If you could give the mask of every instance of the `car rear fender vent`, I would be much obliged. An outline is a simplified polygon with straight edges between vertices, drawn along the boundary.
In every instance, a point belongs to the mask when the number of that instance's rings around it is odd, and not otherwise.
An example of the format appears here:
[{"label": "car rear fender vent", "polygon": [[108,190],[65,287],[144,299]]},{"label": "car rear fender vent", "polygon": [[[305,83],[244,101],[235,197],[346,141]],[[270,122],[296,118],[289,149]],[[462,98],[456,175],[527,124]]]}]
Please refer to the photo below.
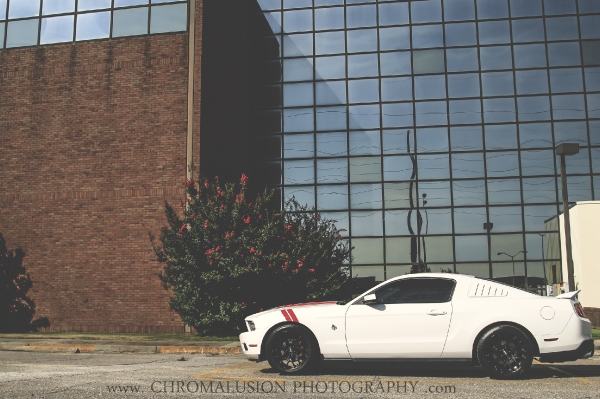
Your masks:
[{"label": "car rear fender vent", "polygon": [[508,295],[508,288],[500,285],[487,282],[474,282],[470,287],[468,294],[469,297],[504,297]]}]

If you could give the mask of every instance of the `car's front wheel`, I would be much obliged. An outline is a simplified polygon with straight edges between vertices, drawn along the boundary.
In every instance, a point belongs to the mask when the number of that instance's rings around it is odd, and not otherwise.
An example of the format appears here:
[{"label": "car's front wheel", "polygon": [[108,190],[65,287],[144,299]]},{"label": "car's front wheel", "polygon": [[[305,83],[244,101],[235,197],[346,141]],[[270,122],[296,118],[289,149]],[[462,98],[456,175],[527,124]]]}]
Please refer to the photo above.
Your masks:
[{"label": "car's front wheel", "polygon": [[490,329],[483,334],[477,344],[477,358],[481,366],[490,377],[498,379],[516,379],[524,376],[531,366],[533,359],[533,346],[526,334],[517,327],[509,325],[499,325]]},{"label": "car's front wheel", "polygon": [[319,364],[319,352],[318,345],[310,332],[305,328],[301,326],[293,324],[286,324],[276,328],[269,336],[265,345],[267,359],[271,367],[284,374],[301,374],[306,373],[314,369]]}]

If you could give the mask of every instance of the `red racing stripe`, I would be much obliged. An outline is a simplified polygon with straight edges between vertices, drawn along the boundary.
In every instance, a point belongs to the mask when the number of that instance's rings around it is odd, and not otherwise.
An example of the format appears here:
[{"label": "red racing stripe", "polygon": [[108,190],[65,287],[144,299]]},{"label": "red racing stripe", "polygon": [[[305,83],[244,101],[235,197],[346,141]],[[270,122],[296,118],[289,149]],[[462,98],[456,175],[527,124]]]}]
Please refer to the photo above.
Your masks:
[{"label": "red racing stripe", "polygon": [[291,309],[289,309],[287,310],[289,314],[294,322],[298,322],[298,320],[293,310]]},{"label": "red racing stripe", "polygon": [[285,309],[282,309],[281,312],[285,318],[288,322],[293,320],[290,317],[290,316]]}]

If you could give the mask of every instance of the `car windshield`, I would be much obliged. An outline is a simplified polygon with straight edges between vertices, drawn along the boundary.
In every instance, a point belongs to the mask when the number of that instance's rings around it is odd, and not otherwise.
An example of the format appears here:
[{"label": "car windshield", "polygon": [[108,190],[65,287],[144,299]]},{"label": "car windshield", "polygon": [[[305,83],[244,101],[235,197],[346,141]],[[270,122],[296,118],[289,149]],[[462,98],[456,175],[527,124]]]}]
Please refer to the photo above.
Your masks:
[{"label": "car windshield", "polygon": [[347,301],[339,301],[335,303],[338,305],[345,305],[349,302]]}]

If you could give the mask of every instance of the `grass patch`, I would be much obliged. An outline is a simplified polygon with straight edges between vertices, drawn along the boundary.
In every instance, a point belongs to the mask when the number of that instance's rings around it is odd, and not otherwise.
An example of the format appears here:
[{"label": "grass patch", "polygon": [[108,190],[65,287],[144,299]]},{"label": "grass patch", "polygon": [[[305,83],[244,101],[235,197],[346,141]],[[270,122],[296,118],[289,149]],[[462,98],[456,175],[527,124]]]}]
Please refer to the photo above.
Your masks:
[{"label": "grass patch", "polygon": [[124,341],[130,342],[151,341],[174,341],[185,342],[208,341],[237,341],[239,336],[202,336],[194,334],[152,334],[130,333],[98,333],[76,332],[32,332],[28,333],[0,334],[0,339],[68,339],[99,340]]},{"label": "grass patch", "polygon": [[592,329],[592,335],[594,339],[600,339],[600,329]]}]

